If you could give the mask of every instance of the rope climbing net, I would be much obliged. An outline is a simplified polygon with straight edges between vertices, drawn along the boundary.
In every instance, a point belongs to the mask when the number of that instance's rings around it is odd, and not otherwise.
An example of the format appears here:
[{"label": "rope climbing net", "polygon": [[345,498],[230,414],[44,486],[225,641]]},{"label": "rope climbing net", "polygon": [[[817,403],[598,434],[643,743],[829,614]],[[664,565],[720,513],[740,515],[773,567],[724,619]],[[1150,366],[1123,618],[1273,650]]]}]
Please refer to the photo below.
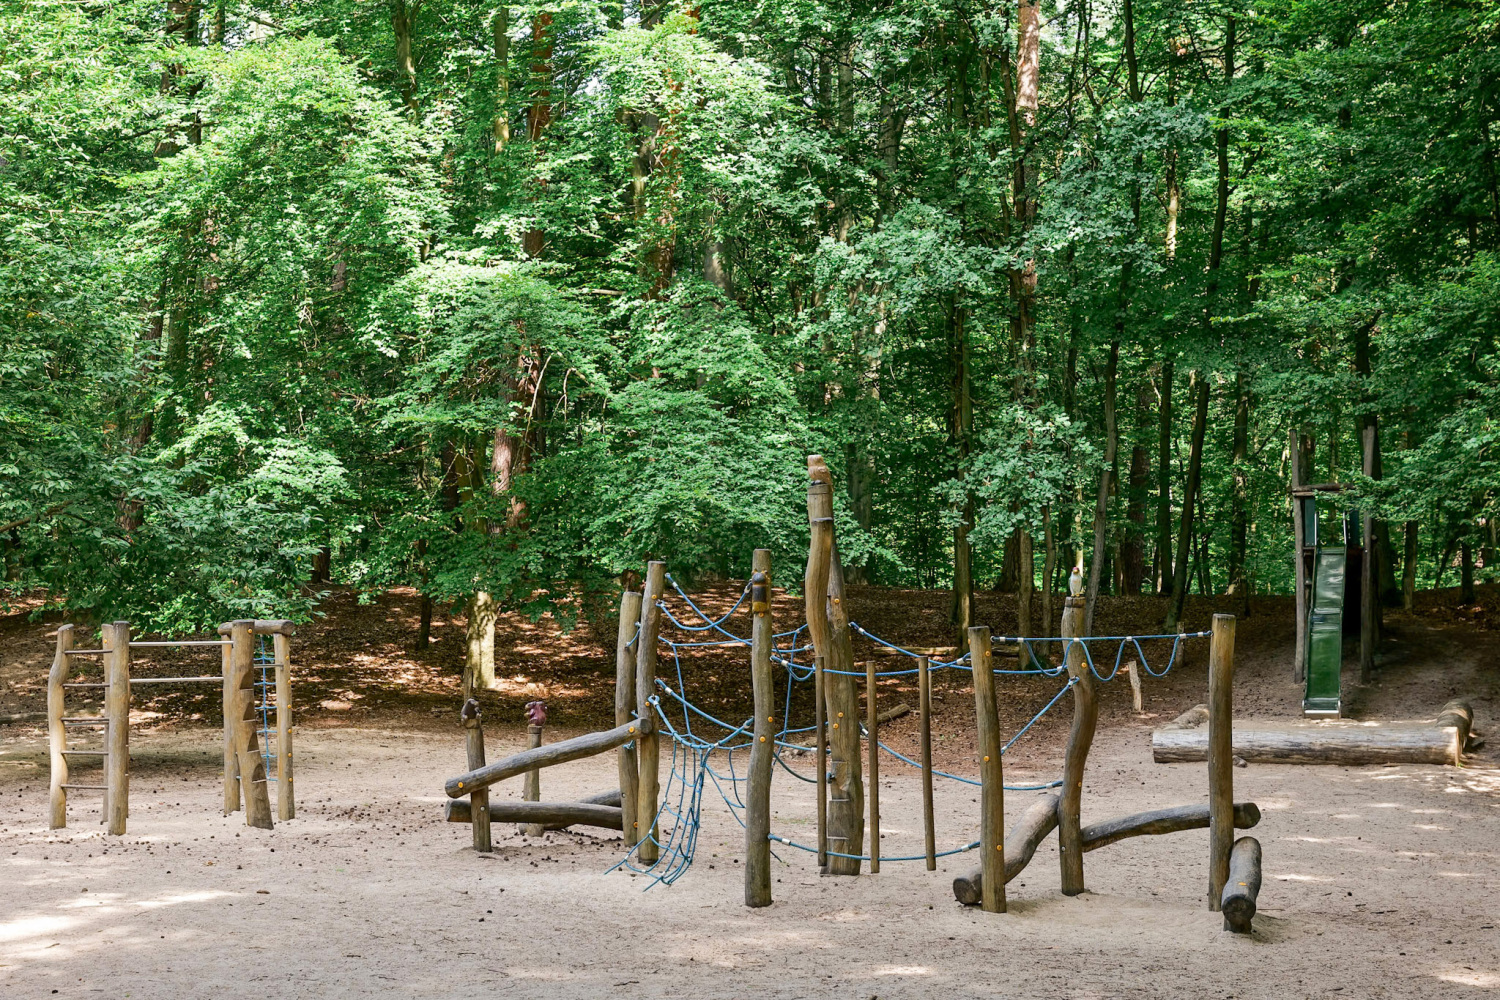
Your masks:
[{"label": "rope climbing net", "polygon": [[[652,833],[642,839],[658,848],[655,862],[642,861],[639,843],[608,870],[624,869],[648,878],[647,887],[673,883],[691,867],[697,847],[705,794],[711,787],[742,829],[745,825],[742,785],[749,780],[745,761],[754,740],[752,717],[737,724],[715,716],[690,699],[683,661],[685,651],[752,645],[750,641],[725,627],[751,593],[749,583],[729,609],[716,618],[701,609],[669,573],[664,577],[688,611],[679,615],[664,600],[656,602],[663,620],[688,638],[658,637],[658,644],[671,656],[672,680],[656,677],[657,692],[649,697],[659,732],[671,742],[671,756]],[[1102,683],[1118,677],[1128,653],[1150,677],[1165,677],[1179,661],[1184,640],[1211,635],[1206,632],[1080,637],[992,637],[992,644],[1016,647],[1017,668],[991,668],[995,675],[1067,678],[1067,657],[1076,648],[1091,674]],[[816,725],[794,725],[793,695],[798,685],[814,681],[813,647],[805,624],[773,635],[772,663],[782,668],[781,727],[775,734],[774,765],[796,781],[815,785],[818,779],[795,768],[787,756],[806,754],[816,742]],[[1078,681],[1068,678],[1002,748],[1002,756],[1058,705]],[[850,631],[907,660],[915,661],[923,657],[850,622]],[[927,657],[929,671],[972,671],[968,652],[951,660]],[[877,738],[880,752],[919,771],[924,765]],[[1154,667],[1143,643],[1170,642],[1164,664]],[[769,839],[778,844],[815,855],[820,849],[772,832]],[[876,679],[917,675],[921,667],[903,666],[873,672]],[[1004,785],[1010,791],[1036,791],[1060,787],[1061,778],[1041,783]],[[932,768],[932,776],[977,787],[979,780]],[[935,852],[937,858],[975,850],[979,840]],[[882,855],[881,862],[925,861],[928,854]],[[869,672],[824,669],[824,673],[868,678]],[[826,851],[830,856],[870,861],[869,856]],[[1113,660],[1094,651],[1114,642]],[[1052,648],[1061,651],[1056,665],[1046,655]]]}]

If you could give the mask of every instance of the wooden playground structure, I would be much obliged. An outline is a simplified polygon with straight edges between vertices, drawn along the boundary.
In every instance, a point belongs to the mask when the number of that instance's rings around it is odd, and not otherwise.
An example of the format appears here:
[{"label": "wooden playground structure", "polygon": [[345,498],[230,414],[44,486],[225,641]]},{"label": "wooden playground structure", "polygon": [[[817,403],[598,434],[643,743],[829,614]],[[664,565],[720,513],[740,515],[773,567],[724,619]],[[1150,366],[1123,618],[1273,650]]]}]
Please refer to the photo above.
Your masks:
[{"label": "wooden playground structure", "polygon": [[[50,751],[50,828],[66,828],[70,791],[103,792],[102,815],[110,835],[124,836],[129,812],[130,745],[129,726],[132,686],[216,684],[222,688],[223,708],[224,816],[244,807],[247,826],[269,829],[274,825],[268,784],[277,783],[276,816],[283,821],[294,818],[290,646],[295,630],[286,620],[239,620],[219,626],[219,640],[133,641],[129,621],[116,621],[102,626],[100,648],[76,648],[76,627],[66,623],[58,628],[54,659],[48,678],[47,710]],[[218,647],[222,656],[219,673],[188,676],[132,676],[135,652],[162,648]],[[81,784],[70,781],[70,757],[100,758],[104,771],[101,784]],[[93,714],[69,715],[68,691],[94,692],[103,700],[102,710]],[[76,730],[96,731],[103,737],[100,746],[74,747],[68,734]],[[84,671],[89,657],[100,657],[98,676]],[[270,762],[276,767],[274,780],[267,775]]]},{"label": "wooden playground structure", "polygon": [[[659,829],[664,814],[679,828],[690,820],[663,799],[661,778],[663,734],[674,744],[673,781],[678,748],[694,752],[701,768],[715,755],[748,749],[749,763],[742,778],[730,770],[745,829],[744,902],[754,908],[772,903],[771,849],[777,843],[816,853],[823,874],[858,875],[865,860],[875,875],[881,868],[879,783],[879,718],[874,661],[855,667],[852,633],[868,634],[849,620],[834,530],[831,477],[820,456],[809,456],[808,508],[811,543],[804,579],[806,624],[786,634],[773,632],[770,550],[755,550],[750,583],[751,636],[738,638],[717,623],[693,609],[726,639],[697,645],[748,645],[754,714],[739,726],[712,720],[730,733],[718,742],[692,737],[688,710],[712,719],[656,677],[666,569],[662,562],[649,563],[642,592],[622,594],[617,648],[615,728],[521,751],[486,765],[477,703],[466,705],[462,718],[468,741],[468,771],[445,782],[448,820],[470,823],[476,850],[491,850],[490,823],[496,819],[557,828],[575,823],[621,830],[631,870],[651,872],[664,852],[686,854],[677,871],[691,861],[693,832]],[[1097,674],[1082,628],[1084,600],[1075,593],[1066,599],[1060,636],[1049,641],[1063,649],[1063,664],[1045,667],[1028,638],[1013,641],[1021,669],[1002,672],[1067,676],[1067,683],[1033,722],[1071,691],[1073,716],[1061,781],[1033,787],[1061,787],[1037,800],[1006,830],[1003,754],[992,661],[998,645],[986,626],[968,630],[968,654],[948,664],[899,649],[916,661],[920,697],[921,764],[923,790],[925,853],[887,861],[923,860],[934,871],[937,857],[978,848],[980,866],[952,883],[956,899],[994,913],[1006,910],[1005,885],[1024,869],[1045,837],[1057,830],[1062,892],[1071,896],[1085,891],[1084,853],[1133,837],[1207,828],[1209,832],[1209,910],[1222,911],[1226,929],[1249,932],[1261,881],[1261,845],[1252,837],[1235,838],[1235,830],[1254,827],[1261,817],[1255,804],[1233,802],[1232,704],[1234,617],[1215,615],[1208,659],[1208,803],[1140,813],[1082,826],[1081,813],[1086,762],[1099,714],[1095,678],[1106,680],[1121,673],[1119,658],[1108,678]],[[931,755],[931,671],[937,667],[971,670],[975,698],[980,790],[979,841],[956,850],[937,853],[933,817],[933,774]],[[616,750],[620,789],[581,803],[489,802],[488,788],[500,781],[612,750]],[[803,846],[771,832],[772,776],[779,748],[799,748],[788,737],[812,730],[817,794],[817,847]],[[794,731],[777,719],[774,663],[786,665],[790,681],[800,679],[795,658],[799,650],[812,650],[814,725]],[[684,732],[679,732],[663,711],[657,688],[683,705]],[[1184,636],[1102,637],[1135,644],[1148,639],[1172,642],[1173,657]],[[863,726],[857,681],[865,679]],[[796,645],[804,629],[811,645]]]}]

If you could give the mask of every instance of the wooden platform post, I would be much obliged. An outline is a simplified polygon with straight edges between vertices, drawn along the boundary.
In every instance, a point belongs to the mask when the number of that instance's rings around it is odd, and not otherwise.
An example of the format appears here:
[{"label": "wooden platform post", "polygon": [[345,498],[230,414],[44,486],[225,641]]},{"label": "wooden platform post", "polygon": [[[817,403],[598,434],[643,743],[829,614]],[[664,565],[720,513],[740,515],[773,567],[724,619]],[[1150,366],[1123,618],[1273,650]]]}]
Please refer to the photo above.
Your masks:
[{"label": "wooden platform post", "polygon": [[638,767],[638,816],[637,857],[641,864],[652,865],[659,859],[656,822],[659,805],[660,740],[650,699],[656,691],[657,646],[661,613],[658,604],[664,590],[665,562],[651,561],[648,565],[642,598],[640,634],[638,638],[636,666],[636,704],[639,733],[636,738]]},{"label": "wooden platform post", "polygon": [[988,912],[1005,912],[1007,908],[1005,885],[1003,763],[992,661],[990,628],[977,625],[968,629],[968,640],[975,698],[977,749],[980,756],[979,767],[981,785],[980,816],[980,843],[982,882],[982,908]]},{"label": "wooden platform post", "polygon": [[[240,808],[239,766],[236,744],[238,708],[238,684],[234,672],[232,638],[230,644],[221,646],[221,662],[223,678],[222,702],[223,710],[223,815],[227,816]],[[224,636],[224,625],[219,633]]]},{"label": "wooden platform post", "polygon": [[820,870],[825,869],[828,861],[827,820],[827,745],[828,736],[823,677],[823,658],[815,654],[814,661],[815,738],[816,742],[815,762],[817,771],[816,780],[817,807],[816,812],[817,836],[817,859]]},{"label": "wooden platform post", "polygon": [[1211,910],[1219,910],[1222,891],[1229,875],[1230,852],[1234,838],[1233,807],[1233,665],[1235,617],[1227,614],[1215,614],[1213,618],[1209,663],[1209,750],[1208,759],[1210,832],[1209,885],[1209,905]]},{"label": "wooden platform post", "polygon": [[[481,708],[477,699],[470,698],[465,701],[460,714],[460,721],[465,731],[467,765],[470,771],[483,767],[486,763]],[[488,788],[484,787],[471,792],[469,799],[473,846],[476,851],[488,853],[493,850]]]},{"label": "wooden platform post", "polygon": [[925,853],[927,871],[936,870],[936,849],[934,807],[931,730],[931,682],[929,657],[923,656],[917,659],[919,687],[919,707]]},{"label": "wooden platform post", "polygon": [[63,721],[65,714],[65,690],[63,685],[70,670],[68,651],[74,647],[74,625],[62,624],[57,631],[54,660],[49,673],[47,695],[47,710],[50,758],[50,829],[66,828],[67,804],[67,784],[69,779],[66,726]]},{"label": "wooden platform post", "polygon": [[1303,555],[1307,536],[1303,500],[1295,494],[1302,484],[1302,455],[1297,428],[1294,421],[1288,432],[1288,448],[1291,477],[1294,548],[1294,587],[1295,633],[1293,664],[1294,682],[1304,683],[1306,664],[1305,638],[1308,621],[1306,569]]},{"label": "wooden platform post", "polygon": [[771,905],[770,800],[776,729],[774,723],[774,683],[772,673],[773,617],[771,611],[771,562],[769,549],[757,549],[754,553],[751,586],[752,623],[750,660],[754,710],[754,722],[745,805],[745,906],[762,907]]},{"label": "wooden platform post", "polygon": [[[538,700],[527,703],[526,708],[528,723],[528,749],[535,749],[542,745],[543,732],[545,720],[545,702]],[[540,791],[540,769],[533,769],[524,776],[522,800],[529,802],[537,802],[541,800]],[[518,833],[528,837],[537,837],[542,835],[544,829],[540,823],[531,823],[518,826]]]},{"label": "wooden platform post", "polygon": [[129,732],[131,651],[129,622],[117,621],[104,627],[108,637],[105,660],[106,676],[107,755],[105,759],[106,779],[106,816],[109,834],[120,836],[125,835],[129,808]]},{"label": "wooden platform post", "polygon": [[860,874],[864,827],[864,793],[858,713],[858,696],[848,615],[844,602],[843,574],[834,536],[831,475],[821,456],[808,456],[810,482],[807,497],[809,522],[812,533],[806,582],[809,630],[824,664],[824,705],[830,728],[831,759],[826,836],[829,846],[825,874],[854,875]]},{"label": "wooden platform post", "polygon": [[879,760],[879,722],[877,700],[876,677],[877,671],[875,661],[870,659],[866,664],[866,724],[869,779],[868,813],[870,874],[878,874],[880,870]]},{"label": "wooden platform post", "polygon": [[[641,594],[627,589],[621,596],[616,652],[615,726],[628,725],[636,706],[635,685],[635,667],[637,655],[637,630],[640,624]],[[627,853],[637,842],[638,823],[637,812],[639,776],[637,766],[636,745],[634,741],[617,749],[617,767],[620,787],[622,816],[627,818],[622,834]]]},{"label": "wooden platform post", "polygon": [[[1082,783],[1087,757],[1097,725],[1098,705],[1091,669],[1082,642],[1065,643],[1067,671],[1073,687],[1074,713],[1066,751],[1063,782],[1058,808],[1058,829],[1062,892],[1066,895],[1077,895],[1085,890],[1081,825],[1081,803]],[[1085,597],[1075,594],[1065,598],[1060,634],[1064,639],[1081,638],[1085,609]]]},{"label": "wooden platform post", "polygon": [[254,621],[239,620],[230,624],[231,684],[234,696],[234,750],[237,758],[240,790],[245,809],[247,826],[270,829],[274,826],[264,759],[260,752],[257,732],[254,681]]},{"label": "wooden platform post", "polygon": [[290,637],[278,631],[273,638],[277,727],[277,819],[284,821],[295,818],[292,721],[292,686],[290,676]]}]

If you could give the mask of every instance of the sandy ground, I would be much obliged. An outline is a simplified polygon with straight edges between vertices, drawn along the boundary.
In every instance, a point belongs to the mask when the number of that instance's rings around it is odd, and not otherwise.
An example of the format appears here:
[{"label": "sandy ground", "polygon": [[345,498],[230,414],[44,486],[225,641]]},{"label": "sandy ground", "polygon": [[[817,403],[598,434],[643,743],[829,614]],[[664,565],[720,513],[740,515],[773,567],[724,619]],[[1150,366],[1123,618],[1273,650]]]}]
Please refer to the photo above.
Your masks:
[{"label": "sandy ground", "polygon": [[[1237,799],[1259,803],[1266,878],[1253,936],[1229,935],[1206,906],[1207,832],[1130,840],[1087,855],[1087,894],[1061,896],[1054,837],[1010,887],[1010,913],[988,915],[955,903],[950,880],[978,862],[972,853],[942,860],[931,874],[919,863],[887,863],[879,876],[820,878],[811,855],[778,847],[772,908],[742,907],[742,831],[710,790],[695,864],[676,884],[645,890],[645,879],[604,871],[620,856],[618,836],[554,832],[534,841],[498,825],[495,855],[475,855],[465,826],[440,823],[443,780],[464,768],[447,667],[412,701],[399,695],[416,668],[387,649],[371,660],[308,640],[309,683],[298,691],[298,817],[266,833],[221,816],[220,736],[212,710],[147,702],[133,714],[130,835],[114,840],[101,832],[95,793],[80,793],[67,831],[48,832],[46,733],[31,723],[0,727],[0,997],[197,997],[250,992],[289,997],[603,996],[722,997],[1407,997],[1500,994],[1500,739],[1476,753],[1465,767],[1250,767],[1235,771]],[[1471,696],[1484,734],[1500,715],[1500,634],[1455,613],[1388,617],[1392,635],[1374,684],[1356,687],[1346,664],[1346,700],[1356,718],[1427,718],[1455,692]],[[1105,686],[1101,724],[1085,780],[1084,821],[1206,799],[1205,765],[1150,763],[1150,729],[1204,697],[1201,654],[1147,688],[1147,713],[1134,716],[1124,682]],[[1235,694],[1242,725],[1295,714],[1298,693],[1287,672],[1290,622],[1262,610],[1240,626]],[[548,741],[585,730],[610,696],[604,654],[571,648],[545,693],[564,702]],[[45,669],[46,624],[10,620],[0,668],[0,710],[31,709]],[[921,851],[920,790],[915,772],[887,758],[882,767],[883,853]],[[939,678],[935,754],[940,766],[972,775],[972,695],[959,676]],[[1057,776],[1067,705],[1007,754],[1007,779],[1018,782]],[[936,823],[941,848],[977,839],[977,789],[939,780]],[[810,844],[815,838],[811,787],[775,772],[775,832]],[[615,786],[612,757],[545,771],[544,798],[568,799]],[[513,680],[486,704],[490,759],[522,746],[510,707],[536,690]],[[1051,693],[1027,678],[1001,678],[1002,727],[1011,729]],[[694,673],[726,699],[745,687],[729,659],[701,663]],[[358,694],[365,669],[391,709],[325,707],[339,689]],[[910,715],[882,732],[900,750],[915,750],[915,721]],[[1006,811],[1016,817],[1032,796],[1013,792]],[[909,616],[912,644],[929,616]],[[519,779],[496,791],[517,798]]]},{"label": "sandy ground", "polygon": [[[216,734],[210,730],[137,736],[129,836],[105,838],[92,803],[80,804],[63,836],[45,830],[45,758],[31,737],[7,740],[0,784],[0,996],[178,997],[252,993],[294,997],[511,995],[521,997],[922,997],[933,996],[1144,997],[1431,996],[1500,991],[1499,770],[1490,760],[1464,770],[1431,766],[1352,768],[1256,766],[1236,771],[1236,797],[1261,804],[1266,877],[1253,937],[1229,935],[1206,907],[1206,831],[1128,841],[1087,855],[1088,893],[1072,899],[1059,894],[1054,838],[1010,888],[1010,913],[995,916],[962,907],[951,896],[950,879],[976,861],[971,853],[945,860],[930,874],[921,863],[887,864],[878,876],[820,878],[811,855],[782,850],[770,909],[742,907],[741,834],[721,803],[706,807],[697,862],[676,884],[643,891],[643,879],[604,871],[618,856],[619,841],[563,832],[532,841],[497,826],[497,853],[483,858],[468,848],[468,827],[438,823],[444,777],[462,768],[459,733],[350,729],[304,733],[298,748],[299,817],[265,833],[221,817]],[[1148,728],[1142,725],[1104,733],[1091,758],[1084,819],[1204,799],[1204,766],[1150,764]],[[920,852],[920,792],[912,771],[882,776],[885,852]],[[971,840],[978,810],[968,786],[939,783],[937,821],[940,845]],[[613,785],[613,761],[602,757],[546,771],[544,797],[572,797]],[[811,841],[813,802],[807,786],[777,775],[775,830]],[[520,746],[510,738],[490,740],[492,754]],[[1030,798],[1015,794],[1012,815]]]}]

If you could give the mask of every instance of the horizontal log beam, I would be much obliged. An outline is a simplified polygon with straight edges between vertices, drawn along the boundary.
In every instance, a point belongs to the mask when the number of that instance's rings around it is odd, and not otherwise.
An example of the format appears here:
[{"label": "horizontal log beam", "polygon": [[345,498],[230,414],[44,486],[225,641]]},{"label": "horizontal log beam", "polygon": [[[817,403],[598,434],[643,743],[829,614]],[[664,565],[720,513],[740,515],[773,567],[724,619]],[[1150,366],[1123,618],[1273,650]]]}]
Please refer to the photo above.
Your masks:
[{"label": "horizontal log beam", "polygon": [[1222,894],[1220,907],[1224,920],[1224,929],[1239,933],[1249,933],[1252,929],[1252,921],[1257,908],[1257,899],[1262,880],[1262,851],[1258,841],[1250,836],[1236,840],[1231,850],[1229,875]]},{"label": "horizontal log beam", "polygon": [[[295,635],[295,628],[292,622],[288,620],[252,620],[252,634],[280,634],[290,637]],[[220,625],[217,631],[220,636],[229,636],[233,623],[227,622]]]},{"label": "horizontal log beam", "polygon": [[[1207,804],[1174,807],[1128,815],[1089,825],[1082,830],[1083,852],[1089,852],[1131,837],[1167,834],[1209,827],[1209,808]],[[1259,807],[1253,802],[1234,803],[1233,810],[1234,826],[1238,829],[1250,829],[1257,825],[1260,819]]]},{"label": "horizontal log beam", "polygon": [[445,792],[451,798],[457,798],[511,777],[533,770],[589,757],[614,749],[635,739],[644,728],[638,720],[609,730],[591,733],[524,751],[450,779],[445,784]]},{"label": "horizontal log beam", "polygon": [[[1060,800],[1060,794],[1052,793],[1037,799],[1023,814],[1007,834],[1004,842],[1005,880],[1007,884],[1024,870],[1041,842],[1057,825],[1057,806]],[[953,889],[956,900],[966,905],[978,905],[982,900],[983,885],[982,868],[976,868],[969,873],[954,879]]]},{"label": "horizontal log beam", "polygon": [[[584,825],[616,830],[623,829],[621,806],[580,802],[544,802],[540,801],[490,800],[489,812],[492,823],[516,823],[541,825],[545,830],[558,830],[574,825]],[[445,818],[447,822],[468,823],[472,817],[468,800],[450,800],[445,805]]]},{"label": "horizontal log beam", "polygon": [[[447,800],[444,804],[444,818],[446,822],[467,823],[472,822],[471,804],[467,798]],[[620,807],[621,803],[620,791],[617,789],[589,795],[578,801],[584,804]],[[543,823],[545,829],[564,829],[568,824],[551,824]]]},{"label": "horizontal log beam", "polygon": [[[1234,754],[1251,763],[1354,765],[1408,763],[1453,763],[1455,734],[1432,726],[1391,727],[1331,726],[1275,730],[1234,730],[1232,741]],[[1153,759],[1158,763],[1199,762],[1207,760],[1208,734],[1205,729],[1157,729],[1152,736]]]}]

